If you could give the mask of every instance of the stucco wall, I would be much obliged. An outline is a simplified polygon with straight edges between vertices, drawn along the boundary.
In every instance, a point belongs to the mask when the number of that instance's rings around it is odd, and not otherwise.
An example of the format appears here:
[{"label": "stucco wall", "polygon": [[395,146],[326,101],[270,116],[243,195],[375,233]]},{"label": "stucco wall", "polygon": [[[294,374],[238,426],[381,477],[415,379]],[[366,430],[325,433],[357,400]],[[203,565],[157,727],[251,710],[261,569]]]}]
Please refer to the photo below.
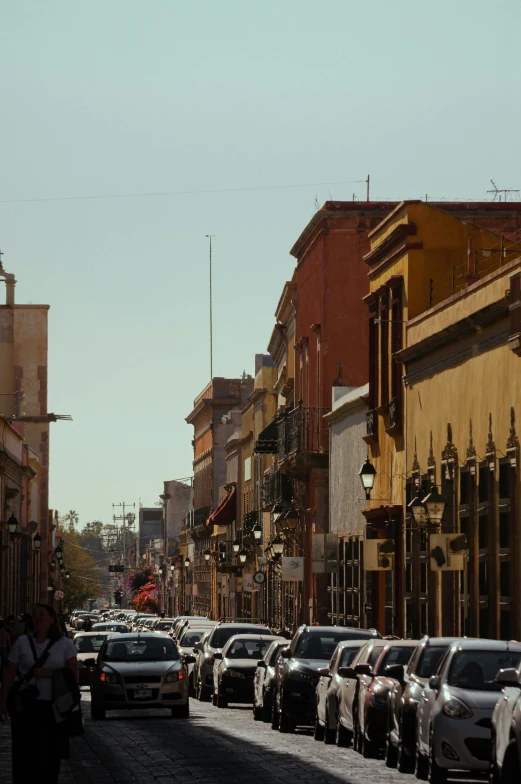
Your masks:
[{"label": "stucco wall", "polygon": [[330,531],[341,536],[354,533],[361,534],[365,533],[365,519],[361,512],[366,504],[358,473],[367,455],[367,448],[362,438],[366,431],[365,418],[365,406],[359,404],[356,409],[347,412],[338,420],[331,423],[330,430]]},{"label": "stucco wall", "polygon": [[173,480],[164,482],[164,493],[171,497],[166,499],[166,520],[168,547],[168,552],[170,553],[178,540],[184,520],[192,508],[193,490],[192,486]]}]

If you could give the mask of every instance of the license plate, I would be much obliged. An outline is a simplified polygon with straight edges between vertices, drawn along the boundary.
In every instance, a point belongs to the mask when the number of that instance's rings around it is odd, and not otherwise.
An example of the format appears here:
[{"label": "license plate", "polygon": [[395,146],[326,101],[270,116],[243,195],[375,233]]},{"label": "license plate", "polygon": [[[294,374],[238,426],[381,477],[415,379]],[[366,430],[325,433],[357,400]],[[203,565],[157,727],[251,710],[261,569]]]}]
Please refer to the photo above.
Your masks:
[{"label": "license plate", "polygon": [[151,698],[152,694],[152,690],[147,689],[143,689],[141,690],[135,690],[134,695],[135,699],[142,699]]}]

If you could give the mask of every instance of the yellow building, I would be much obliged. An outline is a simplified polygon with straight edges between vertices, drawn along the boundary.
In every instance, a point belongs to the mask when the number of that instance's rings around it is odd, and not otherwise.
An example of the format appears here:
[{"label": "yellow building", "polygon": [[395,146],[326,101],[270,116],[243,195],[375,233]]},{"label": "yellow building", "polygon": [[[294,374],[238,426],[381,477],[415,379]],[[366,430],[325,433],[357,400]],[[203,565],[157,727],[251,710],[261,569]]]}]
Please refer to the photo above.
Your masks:
[{"label": "yellow building", "polygon": [[[506,234],[519,229],[521,205],[470,205],[449,204],[441,206],[418,202],[403,202],[370,233],[371,251],[364,257],[369,269],[370,293],[366,298],[369,311],[369,392],[366,441],[368,445],[368,455],[376,471],[375,484],[365,511],[368,537],[394,540],[394,562],[391,569],[373,572],[370,599],[372,613],[379,630],[403,635],[407,632],[433,631],[441,608],[427,597],[438,596],[440,576],[423,567],[413,570],[414,554],[421,545],[414,543],[409,518],[404,512],[407,488],[412,492],[413,452],[405,437],[404,427],[409,432],[410,394],[404,395],[402,351],[411,338],[407,325],[468,288],[492,265],[505,264],[518,253],[520,248],[501,235],[482,226],[497,227]],[[424,478],[435,483],[441,480],[433,458],[427,450]],[[431,414],[423,405],[423,422]],[[420,396],[414,399],[418,406],[424,404]]]}]

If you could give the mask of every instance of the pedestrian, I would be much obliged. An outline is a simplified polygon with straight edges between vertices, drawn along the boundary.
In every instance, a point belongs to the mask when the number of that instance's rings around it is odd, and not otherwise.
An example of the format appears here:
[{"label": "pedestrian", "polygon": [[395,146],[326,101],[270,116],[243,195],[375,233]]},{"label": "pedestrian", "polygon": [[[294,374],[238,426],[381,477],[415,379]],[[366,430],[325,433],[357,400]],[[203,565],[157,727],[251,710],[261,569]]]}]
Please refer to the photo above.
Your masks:
[{"label": "pedestrian", "polygon": [[78,680],[78,670],[76,649],[71,640],[60,633],[55,608],[46,604],[37,604],[34,613],[34,633],[21,636],[12,647],[3,679],[0,697],[0,720],[5,721],[8,694],[18,671],[23,682],[24,689],[17,693],[22,699],[14,701],[23,709],[11,712],[12,754],[12,784],[26,784],[39,781],[43,784],[58,784],[61,757],[68,756],[67,722],[56,723],[53,708],[52,677],[55,670],[69,669]]},{"label": "pedestrian", "polygon": [[7,663],[7,659],[11,648],[11,641],[10,636],[6,629],[6,625],[4,620],[0,618],[0,682],[4,672]]},{"label": "pedestrian", "polygon": [[83,631],[86,632],[90,632],[92,629],[92,621],[89,616],[86,616],[83,625]]}]

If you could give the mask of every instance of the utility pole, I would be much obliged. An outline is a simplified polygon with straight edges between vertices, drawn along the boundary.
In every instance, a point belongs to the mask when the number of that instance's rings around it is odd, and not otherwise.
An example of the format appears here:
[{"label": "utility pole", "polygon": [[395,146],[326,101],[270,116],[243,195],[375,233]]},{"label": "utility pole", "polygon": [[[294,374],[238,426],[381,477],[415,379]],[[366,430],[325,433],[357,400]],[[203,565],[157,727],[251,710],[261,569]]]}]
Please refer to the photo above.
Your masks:
[{"label": "utility pole", "polygon": [[369,174],[367,175],[366,184],[367,188],[366,197],[366,201],[369,202],[370,200],[370,176]]},{"label": "utility pole", "polygon": [[[124,509],[129,508],[135,509],[135,503],[122,502],[118,504],[112,504],[113,508],[122,508],[122,514],[120,515],[113,514],[113,520],[116,524],[118,520],[122,522],[122,558],[124,570],[128,567],[127,548],[126,525],[134,522],[135,518],[135,512],[130,512],[126,513]],[[123,586],[123,604],[126,605],[126,592]]]},{"label": "utility pole", "polygon": [[213,377],[213,323],[212,300],[212,239],[215,235],[208,234],[210,235],[205,235],[209,240],[209,309],[210,331],[210,381]]}]

